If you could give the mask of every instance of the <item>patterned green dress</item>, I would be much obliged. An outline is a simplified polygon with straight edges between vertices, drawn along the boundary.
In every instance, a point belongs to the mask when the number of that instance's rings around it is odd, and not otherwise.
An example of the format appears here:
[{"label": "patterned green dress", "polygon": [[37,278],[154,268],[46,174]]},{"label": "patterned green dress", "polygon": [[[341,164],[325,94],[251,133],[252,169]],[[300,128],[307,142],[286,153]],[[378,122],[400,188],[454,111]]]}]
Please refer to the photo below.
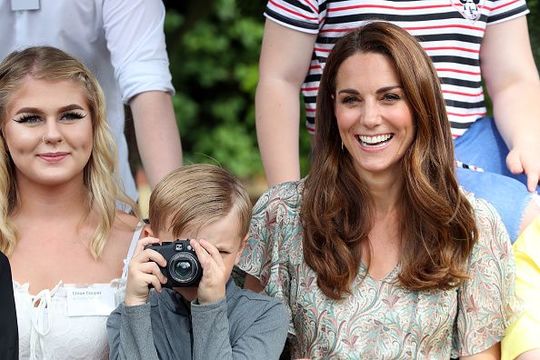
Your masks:
[{"label": "patterned green dress", "polygon": [[514,269],[509,239],[504,226],[493,208],[484,201],[467,195],[475,211],[480,237],[469,259],[469,280],[460,287],[446,291],[409,291],[398,284],[399,265],[382,280],[375,280],[366,273],[366,268],[362,266],[352,286],[352,294],[339,302],[326,297],[317,286],[316,275],[304,262],[302,246],[303,234],[299,213],[302,197],[303,181],[285,183],[271,188],[261,197],[254,208],[249,241],[240,263],[241,269],[261,280],[268,294],[282,299],[290,311],[291,321],[289,330],[293,346],[292,358],[334,359],[444,359],[475,354],[485,350],[501,340],[509,321],[513,300]]}]

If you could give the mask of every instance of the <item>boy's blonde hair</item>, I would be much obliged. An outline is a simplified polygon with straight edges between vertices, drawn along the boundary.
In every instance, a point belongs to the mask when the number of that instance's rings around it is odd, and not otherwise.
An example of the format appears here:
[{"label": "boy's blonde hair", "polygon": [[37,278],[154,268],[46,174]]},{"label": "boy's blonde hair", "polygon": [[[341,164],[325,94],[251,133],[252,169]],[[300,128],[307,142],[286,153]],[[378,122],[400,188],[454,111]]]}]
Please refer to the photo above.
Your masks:
[{"label": "boy's blonde hair", "polygon": [[241,239],[248,233],[252,206],[248,193],[240,181],[223,168],[208,164],[195,164],[181,167],[172,172],[159,182],[151,194],[149,204],[149,211],[150,227],[156,236],[160,231],[170,231],[175,237],[179,237],[184,230],[197,231],[203,226],[213,223],[228,215],[232,209],[236,212],[239,225],[239,235]]}]

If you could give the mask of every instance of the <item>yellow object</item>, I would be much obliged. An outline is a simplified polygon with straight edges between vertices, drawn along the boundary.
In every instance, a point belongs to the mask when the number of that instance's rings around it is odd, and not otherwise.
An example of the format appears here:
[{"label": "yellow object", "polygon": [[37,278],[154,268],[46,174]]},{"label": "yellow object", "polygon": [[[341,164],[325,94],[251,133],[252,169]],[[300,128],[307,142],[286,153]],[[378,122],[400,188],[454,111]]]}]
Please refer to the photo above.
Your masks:
[{"label": "yellow object", "polygon": [[512,360],[524,352],[536,348],[540,348],[540,217],[537,218],[526,228],[513,245],[513,249],[516,267],[516,295],[522,303],[521,312],[519,312],[512,324],[507,329],[506,334],[502,342],[501,347],[502,355],[501,360]]}]

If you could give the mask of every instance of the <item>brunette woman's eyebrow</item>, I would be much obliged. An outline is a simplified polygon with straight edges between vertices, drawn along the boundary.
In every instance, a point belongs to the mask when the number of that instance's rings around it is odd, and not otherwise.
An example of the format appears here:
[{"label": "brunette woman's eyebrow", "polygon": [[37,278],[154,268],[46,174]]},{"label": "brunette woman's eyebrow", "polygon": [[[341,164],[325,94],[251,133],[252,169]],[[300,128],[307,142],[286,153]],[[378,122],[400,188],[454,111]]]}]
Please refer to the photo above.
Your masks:
[{"label": "brunette woman's eyebrow", "polygon": [[360,93],[357,90],[353,89],[346,88],[348,89],[343,89],[338,91],[337,94],[343,94],[341,93],[350,94],[356,95]]},{"label": "brunette woman's eyebrow", "polygon": [[401,85],[390,85],[392,86],[387,86],[379,89],[375,92],[379,94],[382,93],[392,90],[398,89],[402,89]]},{"label": "brunette woman's eyebrow", "polygon": [[[397,84],[399,85],[392,85],[386,86],[376,90],[377,95],[378,94],[383,93],[391,90],[398,89],[402,89],[401,85]],[[343,93],[345,94],[349,94],[358,95],[359,93],[357,90],[349,88],[345,88],[347,89],[342,89],[338,91],[337,92],[338,95]]]}]

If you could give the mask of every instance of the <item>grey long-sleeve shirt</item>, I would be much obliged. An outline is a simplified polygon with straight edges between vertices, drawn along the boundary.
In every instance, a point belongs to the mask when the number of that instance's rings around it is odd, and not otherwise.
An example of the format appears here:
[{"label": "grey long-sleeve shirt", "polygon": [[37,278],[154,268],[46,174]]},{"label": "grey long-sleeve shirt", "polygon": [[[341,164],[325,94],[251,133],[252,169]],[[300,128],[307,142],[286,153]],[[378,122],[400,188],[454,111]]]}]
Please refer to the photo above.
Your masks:
[{"label": "grey long-sleeve shirt", "polygon": [[195,302],[188,304],[182,299],[181,295],[172,290],[164,289],[160,294],[151,290],[149,302],[143,305],[130,307],[122,305],[112,312],[107,322],[107,326],[110,351],[110,359],[142,359],[146,360],[161,359],[187,359],[200,360],[217,359],[221,360],[236,359],[253,359],[270,360],[279,358],[286,339],[289,319],[284,305],[277,300],[264,295],[238,288],[231,279],[227,285],[226,298],[214,304],[200,305]]}]

